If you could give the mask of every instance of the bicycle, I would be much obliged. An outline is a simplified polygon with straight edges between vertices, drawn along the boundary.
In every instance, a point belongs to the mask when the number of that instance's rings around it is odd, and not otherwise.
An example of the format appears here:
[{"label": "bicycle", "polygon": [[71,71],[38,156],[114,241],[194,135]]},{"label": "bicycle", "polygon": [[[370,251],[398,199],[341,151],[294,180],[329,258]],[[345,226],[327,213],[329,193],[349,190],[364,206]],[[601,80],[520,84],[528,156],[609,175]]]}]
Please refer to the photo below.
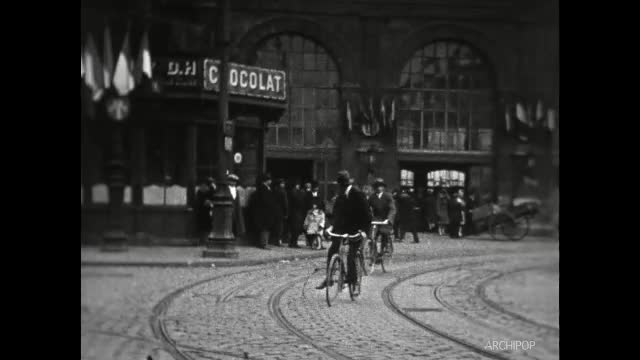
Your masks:
[{"label": "bicycle", "polygon": [[372,227],[370,237],[367,241],[364,250],[364,256],[367,260],[367,273],[372,274],[375,270],[375,264],[380,263],[383,273],[387,273],[387,268],[391,260],[393,252],[393,242],[390,237],[387,243],[387,249],[382,249],[382,243],[375,238],[377,238],[378,226],[390,224],[386,221],[371,221]]},{"label": "bicycle", "polygon": [[[331,228],[327,228],[326,233],[332,238],[340,238],[341,240],[339,252],[331,257],[327,270],[326,279],[327,283],[326,290],[326,300],[329,307],[331,306],[331,302],[335,300],[337,296],[343,289],[344,283],[347,273],[347,266],[348,246],[357,239],[361,239],[364,237],[359,233],[354,235],[342,234],[336,234],[331,232]],[[359,247],[356,253],[356,284],[349,284],[349,292],[352,302],[360,294],[362,278],[364,271],[364,260],[361,249]]]},{"label": "bicycle", "polygon": [[532,203],[528,203],[516,206],[500,206],[494,203],[490,203],[484,207],[488,208],[486,220],[487,229],[492,239],[499,240],[500,234],[512,241],[517,241],[522,239],[528,234],[530,227],[530,218],[534,216],[538,210],[536,205]]}]

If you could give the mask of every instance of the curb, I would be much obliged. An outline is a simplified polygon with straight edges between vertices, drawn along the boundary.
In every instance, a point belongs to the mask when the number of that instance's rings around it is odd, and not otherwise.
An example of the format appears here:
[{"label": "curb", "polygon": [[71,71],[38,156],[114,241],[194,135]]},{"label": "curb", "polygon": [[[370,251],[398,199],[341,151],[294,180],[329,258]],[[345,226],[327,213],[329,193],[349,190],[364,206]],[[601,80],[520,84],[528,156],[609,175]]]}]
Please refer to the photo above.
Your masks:
[{"label": "curb", "polygon": [[217,260],[175,261],[157,261],[159,262],[148,261],[81,261],[81,267],[160,267],[179,268],[183,267],[192,268],[230,267],[251,266],[262,265],[281,262],[282,261],[298,261],[326,257],[326,252],[319,252],[318,254],[304,255],[295,255],[269,259],[257,260]]}]

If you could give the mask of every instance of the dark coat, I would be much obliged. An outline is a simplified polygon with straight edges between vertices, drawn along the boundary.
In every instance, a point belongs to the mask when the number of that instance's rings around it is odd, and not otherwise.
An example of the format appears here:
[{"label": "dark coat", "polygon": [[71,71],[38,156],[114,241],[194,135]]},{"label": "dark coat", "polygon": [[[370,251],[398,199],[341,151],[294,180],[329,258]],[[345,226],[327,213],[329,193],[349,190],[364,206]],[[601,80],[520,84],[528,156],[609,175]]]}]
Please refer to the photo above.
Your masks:
[{"label": "dark coat", "polygon": [[277,221],[282,221],[288,217],[289,209],[289,203],[288,198],[286,193],[283,189],[279,188],[273,188],[273,192],[276,203],[276,217]]},{"label": "dark coat", "polygon": [[437,212],[437,199],[435,195],[431,194],[430,196],[428,193],[424,200],[424,212],[425,220],[429,223],[437,223],[438,219]]},{"label": "dark coat", "polygon": [[396,219],[396,206],[393,197],[390,193],[383,192],[381,197],[379,199],[377,194],[372,194],[369,199],[369,205],[371,209],[372,213],[372,217],[374,221],[382,221],[389,220],[390,225],[384,226],[380,226],[378,229],[380,233],[387,234],[391,233],[393,229],[393,224]]},{"label": "dark coat", "polygon": [[364,193],[352,187],[347,195],[341,194],[337,197],[333,211],[333,233],[342,234],[346,233],[353,234],[360,230],[368,232],[371,225],[371,213]]},{"label": "dark coat", "polygon": [[399,216],[400,226],[404,228],[409,228],[417,226],[417,214],[415,209],[416,205],[416,201],[413,197],[406,193],[402,193],[398,198],[398,210]]},{"label": "dark coat", "polygon": [[311,209],[313,204],[317,204],[318,208],[324,211],[324,201],[320,198],[319,193],[315,196],[314,197],[312,192],[309,192],[305,193],[305,214]]},{"label": "dark coat", "polygon": [[449,216],[450,224],[458,225],[462,222],[463,218],[464,206],[460,200],[453,196],[449,202],[448,211],[449,209]]},{"label": "dark coat", "polygon": [[199,231],[211,231],[212,227],[211,207],[207,205],[207,201],[213,201],[213,191],[209,190],[203,190],[200,187],[196,193],[196,200],[195,209],[197,225]]},{"label": "dark coat", "polygon": [[272,229],[276,221],[276,214],[278,210],[274,193],[267,187],[263,184],[260,184],[250,198],[249,207],[250,217],[254,226],[253,229],[258,232]]},{"label": "dark coat", "polygon": [[302,190],[291,189],[289,192],[289,216],[288,220],[290,227],[291,231],[297,234],[302,233],[303,229],[303,223],[306,215],[305,194]]}]

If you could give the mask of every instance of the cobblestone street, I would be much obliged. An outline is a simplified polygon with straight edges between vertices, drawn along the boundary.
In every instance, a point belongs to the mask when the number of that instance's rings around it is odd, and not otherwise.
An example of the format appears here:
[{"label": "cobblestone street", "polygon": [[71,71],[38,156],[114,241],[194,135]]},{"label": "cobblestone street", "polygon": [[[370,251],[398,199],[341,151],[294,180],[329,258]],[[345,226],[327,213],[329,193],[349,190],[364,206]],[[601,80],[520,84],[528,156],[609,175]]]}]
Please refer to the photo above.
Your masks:
[{"label": "cobblestone street", "polygon": [[[325,292],[314,289],[324,275],[324,258],[277,262],[265,265],[216,268],[81,267],[81,359],[187,359],[404,359],[415,358],[438,359],[559,359],[559,310],[558,306],[559,254],[557,242],[534,239],[520,242],[504,242],[466,239],[456,240],[422,234],[420,244],[399,243],[388,273],[377,271],[363,279],[362,294],[352,302],[347,291],[340,294],[332,308],[326,305]],[[486,346],[495,341],[535,341],[533,348],[500,350]]]}]

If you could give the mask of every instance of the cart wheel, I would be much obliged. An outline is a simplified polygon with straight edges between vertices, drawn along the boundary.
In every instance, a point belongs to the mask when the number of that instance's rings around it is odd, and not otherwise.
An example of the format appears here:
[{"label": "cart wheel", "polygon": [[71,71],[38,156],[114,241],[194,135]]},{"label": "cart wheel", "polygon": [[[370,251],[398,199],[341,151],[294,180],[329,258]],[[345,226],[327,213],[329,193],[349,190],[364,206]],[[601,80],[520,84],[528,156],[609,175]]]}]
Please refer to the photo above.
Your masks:
[{"label": "cart wheel", "polygon": [[501,226],[502,233],[509,239],[513,241],[518,241],[524,238],[528,234],[529,230],[529,218],[526,216],[518,218],[510,216],[508,220]]}]

